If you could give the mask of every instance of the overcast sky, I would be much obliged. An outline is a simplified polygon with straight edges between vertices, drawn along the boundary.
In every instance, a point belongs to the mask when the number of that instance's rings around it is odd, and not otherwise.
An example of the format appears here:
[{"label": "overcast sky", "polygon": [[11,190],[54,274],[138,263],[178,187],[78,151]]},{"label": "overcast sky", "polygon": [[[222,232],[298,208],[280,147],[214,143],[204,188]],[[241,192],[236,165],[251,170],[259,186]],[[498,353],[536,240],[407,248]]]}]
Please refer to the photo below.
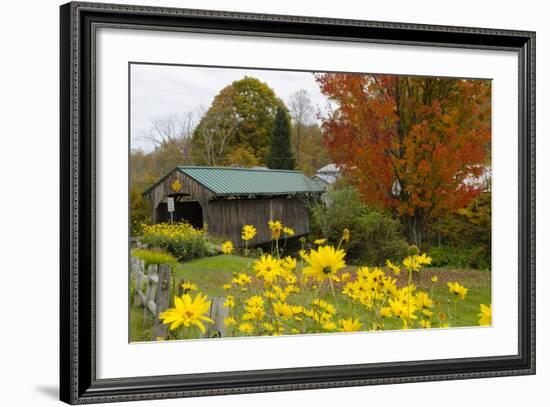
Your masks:
[{"label": "overcast sky", "polygon": [[131,68],[131,148],[141,148],[148,152],[153,146],[143,138],[143,134],[151,125],[152,120],[163,118],[174,113],[184,113],[195,110],[200,106],[209,107],[213,99],[221,89],[233,82],[247,76],[252,76],[268,84],[281,99],[288,105],[289,97],[297,90],[304,89],[308,92],[313,105],[324,112],[328,104],[328,99],[322,95],[312,73],[268,70],[176,66],[154,65],[138,65],[134,64]]}]

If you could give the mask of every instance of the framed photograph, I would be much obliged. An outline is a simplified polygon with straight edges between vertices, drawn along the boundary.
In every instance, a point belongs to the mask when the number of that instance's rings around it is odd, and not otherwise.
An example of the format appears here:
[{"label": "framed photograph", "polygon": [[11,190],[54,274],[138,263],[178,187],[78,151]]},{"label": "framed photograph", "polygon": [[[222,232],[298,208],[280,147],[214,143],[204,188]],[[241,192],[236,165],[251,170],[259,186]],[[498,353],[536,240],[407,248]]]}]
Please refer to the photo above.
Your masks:
[{"label": "framed photograph", "polygon": [[72,2],[61,6],[61,269],[60,274],[61,400],[73,404],[474,378],[535,373],[535,33],[504,30]]}]

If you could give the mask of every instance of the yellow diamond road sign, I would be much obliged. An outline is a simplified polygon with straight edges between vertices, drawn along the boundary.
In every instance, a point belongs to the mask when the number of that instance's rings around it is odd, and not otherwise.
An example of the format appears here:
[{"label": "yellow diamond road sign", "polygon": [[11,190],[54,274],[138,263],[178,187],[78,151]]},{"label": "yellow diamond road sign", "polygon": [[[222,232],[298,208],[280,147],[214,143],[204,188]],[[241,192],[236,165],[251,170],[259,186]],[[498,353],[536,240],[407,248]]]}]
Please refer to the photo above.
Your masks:
[{"label": "yellow diamond road sign", "polygon": [[182,187],[181,183],[176,179],[171,185],[171,188],[176,192],[180,191],[180,190]]}]

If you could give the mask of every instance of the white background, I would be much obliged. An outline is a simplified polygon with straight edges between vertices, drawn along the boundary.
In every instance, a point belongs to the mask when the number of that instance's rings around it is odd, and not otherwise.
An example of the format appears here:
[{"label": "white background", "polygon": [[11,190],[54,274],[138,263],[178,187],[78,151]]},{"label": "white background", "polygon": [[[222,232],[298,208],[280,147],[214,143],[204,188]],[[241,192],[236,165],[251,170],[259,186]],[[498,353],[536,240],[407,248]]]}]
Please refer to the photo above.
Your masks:
[{"label": "white background", "polygon": [[[517,57],[515,53],[361,44],[265,38],[257,38],[166,32],[137,32],[133,30],[100,29],[98,33],[97,58],[97,215],[97,319],[98,378],[104,378],[311,366],[485,356],[517,354],[517,269],[511,265],[517,264],[517,157],[517,138]],[[127,297],[120,294],[127,292],[127,257],[127,191],[119,186],[126,184],[128,135],[127,122],[120,117],[127,117],[127,91],[128,61],[251,66],[316,70],[420,74],[440,76],[461,76],[492,79],[492,169],[495,175],[493,179],[493,253],[506,255],[494,256],[492,263],[493,276],[492,304],[494,311],[492,328],[402,331],[396,332],[301,336],[267,338],[244,338],[219,341],[208,340],[127,345],[127,326],[121,322],[127,319]],[[173,354],[184,355],[185,363]],[[330,61],[322,55],[331,55]]]},{"label": "white background", "polygon": [[[58,110],[58,1],[43,0],[12,3],[3,7],[4,20],[0,27],[2,42],[2,60],[0,77],[2,124],[0,171],[3,190],[0,211],[3,216],[0,225],[2,243],[0,267],[3,273],[1,296],[2,328],[0,355],[0,369],[2,376],[0,399],[4,405],[43,405],[57,403],[58,361]],[[270,405],[333,405],[337,403],[407,403],[412,406],[454,406],[492,404],[504,406],[522,404],[528,400],[534,405],[543,405],[535,399],[544,395],[543,389],[550,379],[547,343],[548,329],[546,310],[550,308],[550,298],[543,296],[543,289],[549,282],[544,272],[549,260],[544,248],[550,243],[546,230],[550,225],[550,217],[542,208],[548,207],[549,184],[544,185],[550,162],[543,157],[549,153],[548,139],[541,136],[549,131],[549,122],[543,113],[548,110],[548,95],[550,83],[544,73],[548,71],[550,29],[546,24],[548,13],[543,7],[544,2],[465,1],[449,3],[421,1],[392,1],[368,3],[349,0],[334,2],[280,0],[263,4],[257,2],[212,0],[192,1],[157,1],[155,5],[163,5],[232,10],[425,23],[537,30],[538,110],[538,227],[538,344],[538,376],[506,378],[309,391],[221,397],[186,400],[187,405],[215,406],[220,404],[245,406]],[[181,405],[181,400],[149,402],[153,405]],[[133,3],[150,4],[154,2],[133,0]]]}]

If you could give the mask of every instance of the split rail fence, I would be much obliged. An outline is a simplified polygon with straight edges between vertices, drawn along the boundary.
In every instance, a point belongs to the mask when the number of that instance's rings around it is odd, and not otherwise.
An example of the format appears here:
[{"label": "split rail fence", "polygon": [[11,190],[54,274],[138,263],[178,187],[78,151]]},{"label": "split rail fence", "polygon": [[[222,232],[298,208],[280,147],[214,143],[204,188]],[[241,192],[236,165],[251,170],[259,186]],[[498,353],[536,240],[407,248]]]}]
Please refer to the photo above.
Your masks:
[{"label": "split rail fence", "polygon": [[[143,330],[147,324],[152,318],[153,322],[151,339],[166,338],[168,331],[168,326],[163,324],[159,319],[159,315],[166,309],[171,307],[171,300],[174,292],[182,296],[182,290],[181,285],[185,280],[180,280],[177,288],[170,264],[149,265],[145,271],[145,261],[131,256],[130,266],[130,276],[135,282],[134,294],[132,303],[134,307],[143,307]],[[207,330],[203,336],[206,338],[217,337],[225,337],[227,333],[224,323],[224,319],[228,316],[228,309],[223,307],[225,301],[225,297],[215,297],[211,299],[211,304],[208,315],[214,322],[213,324],[206,324]]]}]

